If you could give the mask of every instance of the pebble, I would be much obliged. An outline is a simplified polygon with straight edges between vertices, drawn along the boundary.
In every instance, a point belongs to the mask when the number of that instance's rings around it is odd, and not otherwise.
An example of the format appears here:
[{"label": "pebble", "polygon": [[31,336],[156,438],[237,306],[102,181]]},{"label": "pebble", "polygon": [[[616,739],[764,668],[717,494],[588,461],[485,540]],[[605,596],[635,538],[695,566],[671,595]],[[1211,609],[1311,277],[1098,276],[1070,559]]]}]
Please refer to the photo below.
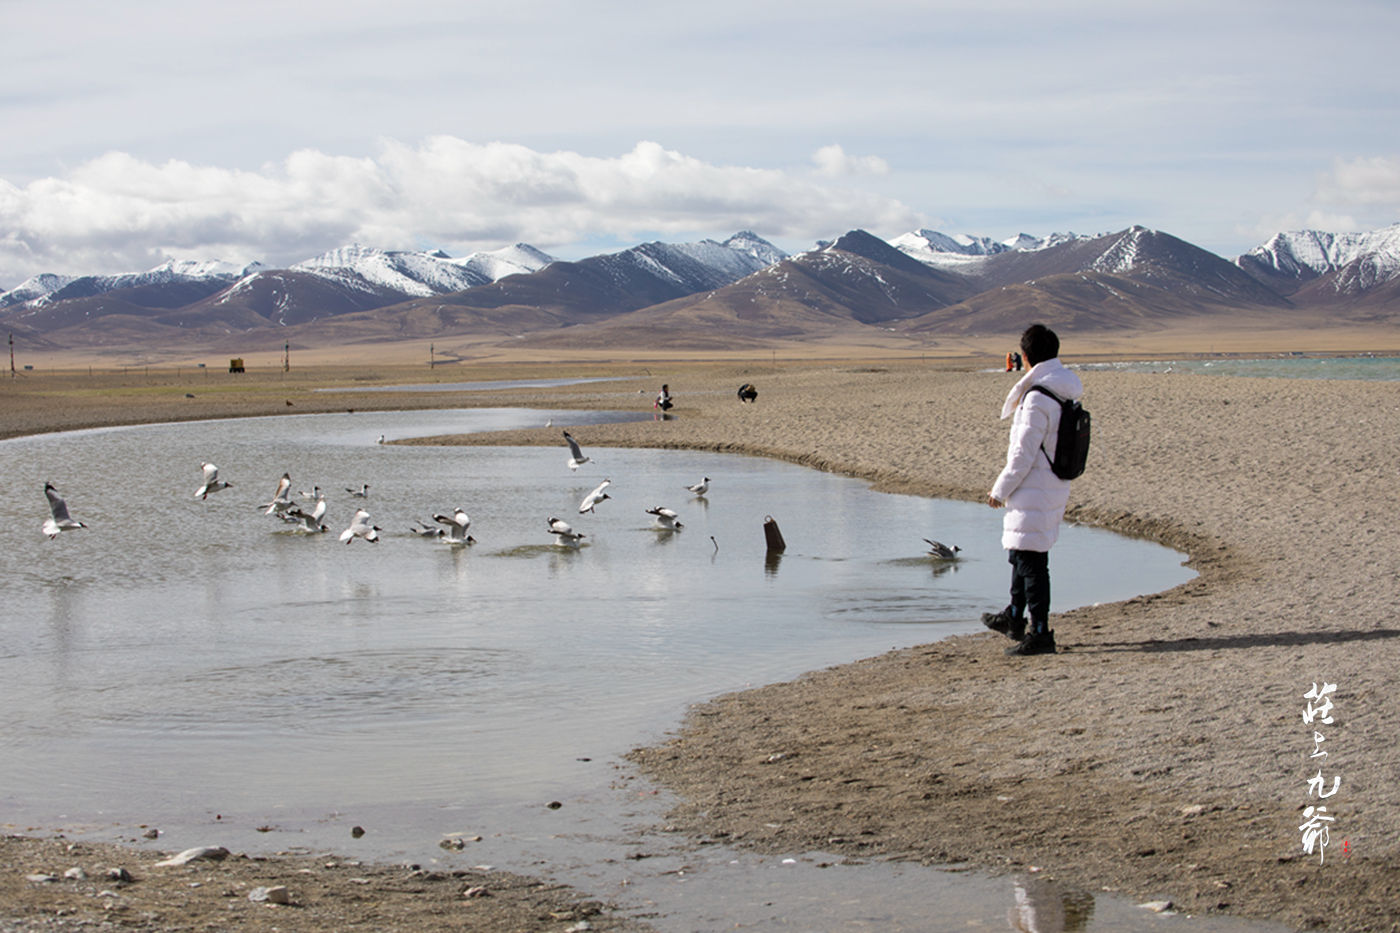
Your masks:
[{"label": "pebble", "polygon": [[128,883],[134,881],[133,877],[127,869],[123,867],[115,867],[109,869],[106,873],[106,879],[119,882]]},{"label": "pebble", "polygon": [[1172,910],[1174,904],[1169,900],[1157,900],[1142,903],[1137,905],[1140,908],[1152,911],[1158,913],[1164,913]]},{"label": "pebble", "polygon": [[26,875],[26,880],[32,883],[52,883],[58,880],[56,876],[50,874],[38,873],[35,873]]},{"label": "pebble", "polygon": [[467,888],[463,893],[463,897],[471,898],[486,897],[491,896],[490,892],[485,886],[473,886]]},{"label": "pebble", "polygon": [[80,867],[75,866],[64,872],[64,877],[68,879],[81,881],[87,879],[87,873]]},{"label": "pebble", "polygon": [[360,838],[366,833],[362,826],[357,825],[352,828],[351,833],[352,837],[356,839]]},{"label": "pebble", "polygon": [[280,885],[274,886],[262,886],[252,889],[247,896],[250,901],[261,902],[267,902],[284,905],[292,903],[288,887]]}]

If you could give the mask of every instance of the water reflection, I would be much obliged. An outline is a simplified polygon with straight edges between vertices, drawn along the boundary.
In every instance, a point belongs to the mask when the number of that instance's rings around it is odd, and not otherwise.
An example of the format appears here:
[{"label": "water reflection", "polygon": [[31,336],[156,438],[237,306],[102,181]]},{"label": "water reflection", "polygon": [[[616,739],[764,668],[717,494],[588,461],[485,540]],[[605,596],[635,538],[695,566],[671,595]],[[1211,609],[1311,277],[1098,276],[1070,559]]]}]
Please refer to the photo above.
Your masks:
[{"label": "water reflection", "polygon": [[1094,898],[1085,892],[1066,888],[1036,878],[1025,878],[1014,881],[1015,906],[1008,912],[1010,928],[1018,933],[1080,933],[1088,928],[1094,913]]}]

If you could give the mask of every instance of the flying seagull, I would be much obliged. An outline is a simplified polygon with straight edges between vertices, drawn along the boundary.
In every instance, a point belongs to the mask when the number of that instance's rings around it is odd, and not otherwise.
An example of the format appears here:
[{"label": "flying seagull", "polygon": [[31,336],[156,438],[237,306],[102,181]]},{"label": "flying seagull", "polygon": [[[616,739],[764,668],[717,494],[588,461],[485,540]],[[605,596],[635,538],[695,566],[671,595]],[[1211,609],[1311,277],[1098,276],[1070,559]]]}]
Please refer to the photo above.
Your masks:
[{"label": "flying seagull", "polygon": [[50,482],[45,484],[45,494],[48,500],[51,517],[45,521],[42,527],[43,532],[52,540],[65,530],[73,530],[87,527],[84,523],[74,520],[70,516],[65,500],[59,496]]},{"label": "flying seagull", "polygon": [[685,488],[697,497],[703,497],[708,491],[710,481],[710,477],[705,477],[699,482],[688,486]]},{"label": "flying seagull", "polygon": [[579,466],[585,463],[590,462],[590,458],[583,454],[575,438],[565,430],[563,436],[567,442],[571,451],[571,457],[568,462],[568,467],[572,470],[577,470]]},{"label": "flying seagull", "polygon": [[439,529],[439,533],[451,544],[475,544],[475,539],[467,533],[470,526],[471,521],[467,513],[459,507],[450,515],[440,513],[433,516],[434,521],[446,526],[446,529]]},{"label": "flying seagull", "polygon": [[371,523],[369,513],[363,509],[358,509],[355,514],[349,527],[341,533],[339,540],[347,544],[351,543],[355,537],[361,537],[372,543],[377,543],[379,539],[378,533],[381,529]]},{"label": "flying seagull", "polygon": [[443,537],[446,533],[444,530],[416,519],[409,531],[416,535],[424,537],[432,538]]},{"label": "flying seagull", "polygon": [[262,504],[258,507],[265,509],[264,514],[277,514],[281,515],[297,504],[292,501],[290,490],[291,482],[289,473],[284,473],[280,479],[274,496],[270,502]]},{"label": "flying seagull", "polygon": [[934,540],[925,538],[924,541],[930,545],[929,555],[940,560],[956,560],[961,548],[957,546],[949,546]]},{"label": "flying seagull", "polygon": [[657,525],[664,529],[671,530],[677,530],[684,526],[678,519],[678,513],[671,509],[659,506],[644,510],[649,514],[654,515]]},{"label": "flying seagull", "polygon": [[203,483],[194,494],[195,498],[206,499],[209,494],[229,487],[233,484],[218,479],[218,467],[210,462],[205,462],[200,465],[203,472]]},{"label": "flying seagull", "polygon": [[294,504],[279,515],[286,521],[297,523],[297,530],[312,533],[320,533],[328,531],[328,526],[320,522],[326,511],[326,503],[323,496],[318,496],[316,504],[309,513]]},{"label": "flying seagull", "polygon": [[557,544],[578,547],[580,540],[586,536],[582,533],[575,531],[569,524],[555,517],[551,517],[547,520],[549,532],[555,535]]},{"label": "flying seagull", "polygon": [[612,497],[604,491],[611,483],[610,479],[604,479],[601,484],[597,487],[584,498],[580,504],[578,510],[580,514],[587,513],[593,513],[597,504]]}]

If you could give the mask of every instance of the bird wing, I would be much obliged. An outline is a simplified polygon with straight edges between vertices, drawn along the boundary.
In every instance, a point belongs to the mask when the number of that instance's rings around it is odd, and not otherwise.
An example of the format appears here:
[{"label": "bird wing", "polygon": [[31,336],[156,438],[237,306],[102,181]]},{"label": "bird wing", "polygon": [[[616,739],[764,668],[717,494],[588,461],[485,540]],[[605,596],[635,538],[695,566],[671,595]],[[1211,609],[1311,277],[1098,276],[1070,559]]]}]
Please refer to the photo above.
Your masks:
[{"label": "bird wing", "polygon": [[67,522],[71,520],[65,500],[59,496],[51,485],[46,485],[45,493],[48,500],[52,518],[57,522]]},{"label": "bird wing", "polygon": [[216,481],[218,477],[218,470],[217,466],[211,463],[203,463],[202,468],[204,483],[206,487]]},{"label": "bird wing", "polygon": [[583,455],[577,442],[567,431],[563,435],[566,440],[570,448],[572,454],[575,460],[583,460]]},{"label": "bird wing", "polygon": [[277,489],[273,499],[275,501],[289,498],[288,492],[291,484],[290,475],[285,472],[278,483]]}]

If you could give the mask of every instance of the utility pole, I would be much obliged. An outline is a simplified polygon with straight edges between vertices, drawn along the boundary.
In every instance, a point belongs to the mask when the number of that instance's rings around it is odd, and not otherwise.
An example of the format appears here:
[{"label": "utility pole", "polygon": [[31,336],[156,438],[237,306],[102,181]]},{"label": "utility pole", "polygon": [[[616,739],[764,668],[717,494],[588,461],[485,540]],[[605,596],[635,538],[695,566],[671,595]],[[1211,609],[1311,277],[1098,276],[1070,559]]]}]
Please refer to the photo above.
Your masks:
[{"label": "utility pole", "polygon": [[10,359],[11,378],[16,378],[16,374],[14,356],[14,343],[13,334],[11,331],[8,338]]},{"label": "utility pole", "polygon": [[284,373],[289,371],[289,341],[284,344]]},{"label": "utility pole", "polygon": [[430,369],[435,368],[435,345],[430,342]]}]

